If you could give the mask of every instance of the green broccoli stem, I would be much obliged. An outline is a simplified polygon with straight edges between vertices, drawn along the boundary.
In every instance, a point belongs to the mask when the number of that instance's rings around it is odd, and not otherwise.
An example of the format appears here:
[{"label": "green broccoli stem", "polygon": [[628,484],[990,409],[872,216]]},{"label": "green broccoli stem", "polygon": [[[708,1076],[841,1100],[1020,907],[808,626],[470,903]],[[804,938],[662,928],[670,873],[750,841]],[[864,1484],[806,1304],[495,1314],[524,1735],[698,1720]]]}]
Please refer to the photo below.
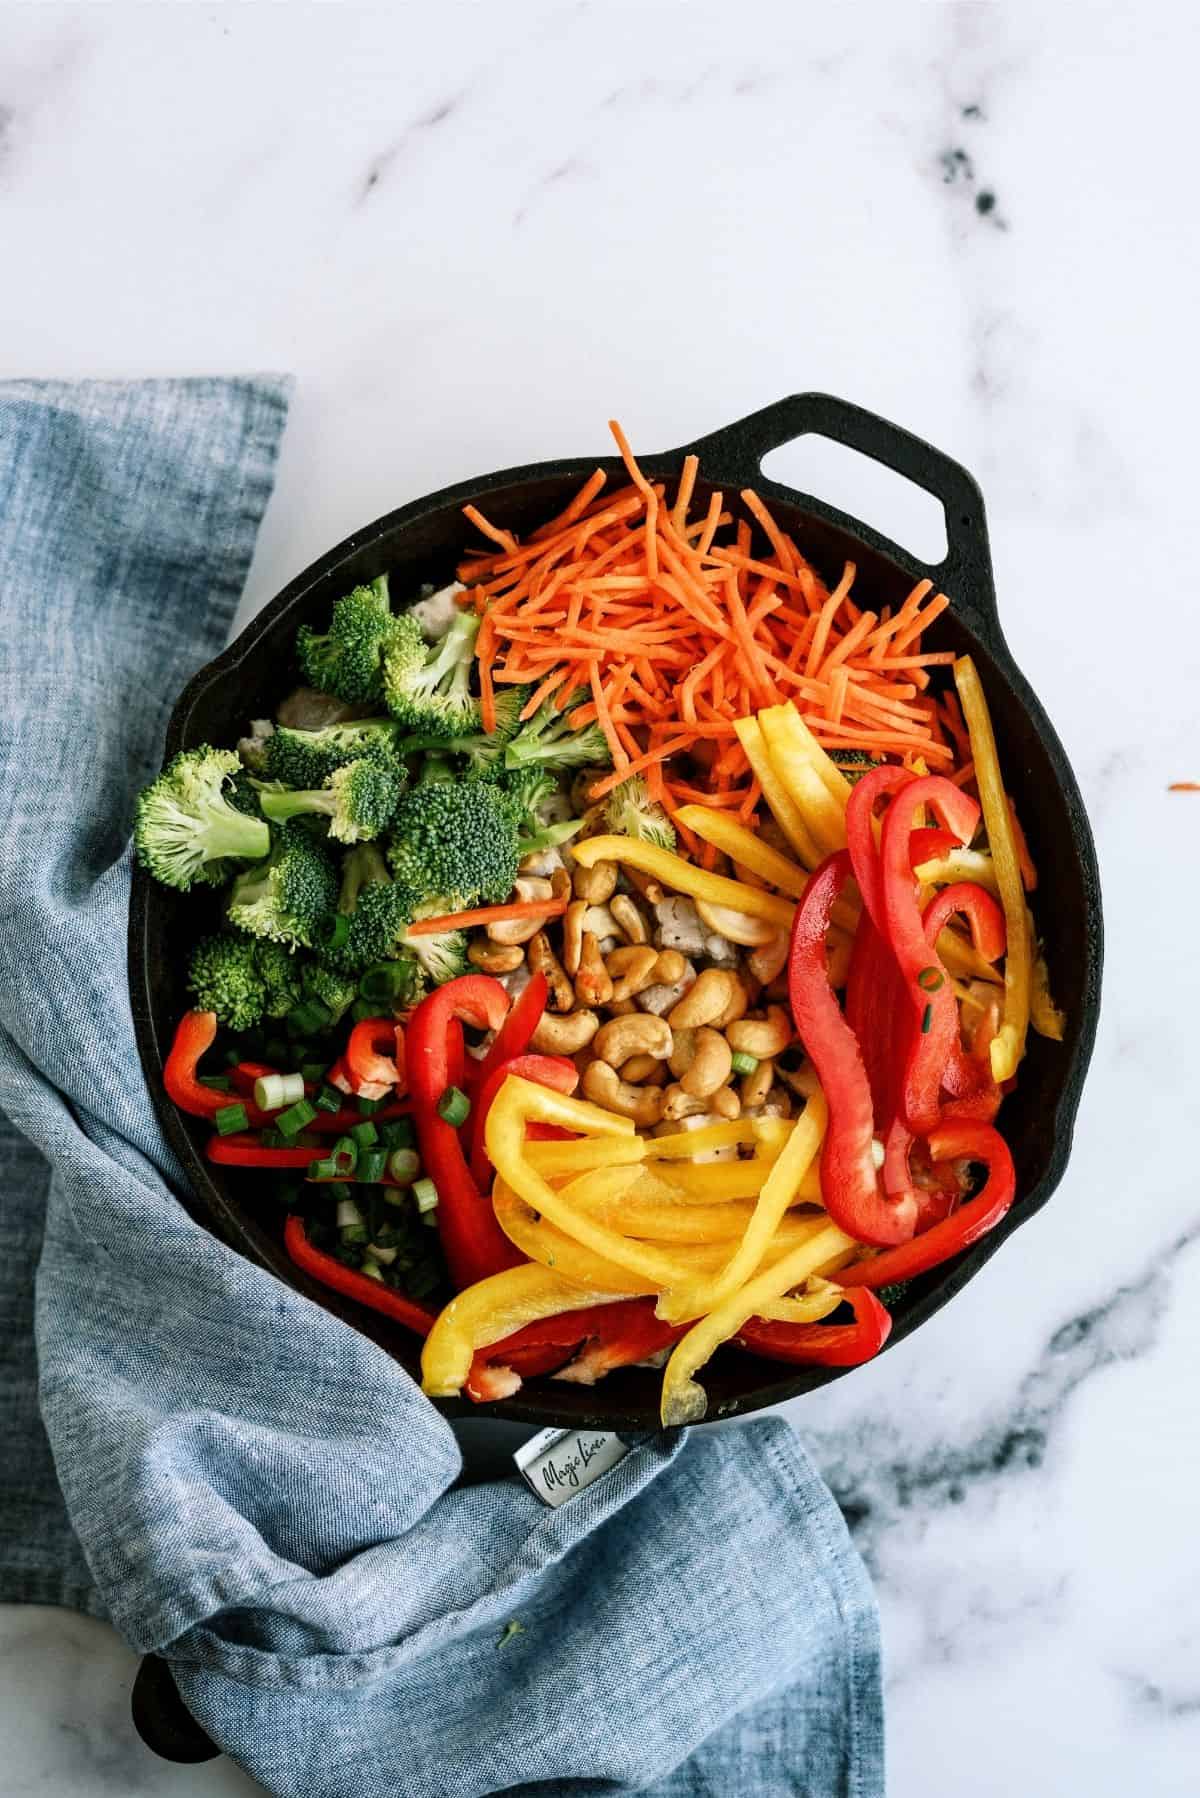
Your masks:
[{"label": "green broccoli stem", "polygon": [[205,862],[232,857],[247,861],[258,861],[269,855],[271,846],[270,829],[265,821],[236,811],[224,799],[203,809],[204,833],[204,858]]},{"label": "green broccoli stem", "polygon": [[572,839],[583,827],[585,821],[581,818],[548,825],[518,840],[518,854],[520,858],[556,847]]},{"label": "green broccoli stem", "polygon": [[374,843],[367,843],[358,846],[345,858],[342,883],[337,910],[346,915],[353,913],[359,893],[364,886],[376,883],[390,883],[391,875],[382,853]]},{"label": "green broccoli stem", "polygon": [[321,789],[279,792],[262,792],[258,798],[264,816],[274,822],[283,822],[301,813],[314,813],[333,816],[337,806],[337,796],[333,791]]}]

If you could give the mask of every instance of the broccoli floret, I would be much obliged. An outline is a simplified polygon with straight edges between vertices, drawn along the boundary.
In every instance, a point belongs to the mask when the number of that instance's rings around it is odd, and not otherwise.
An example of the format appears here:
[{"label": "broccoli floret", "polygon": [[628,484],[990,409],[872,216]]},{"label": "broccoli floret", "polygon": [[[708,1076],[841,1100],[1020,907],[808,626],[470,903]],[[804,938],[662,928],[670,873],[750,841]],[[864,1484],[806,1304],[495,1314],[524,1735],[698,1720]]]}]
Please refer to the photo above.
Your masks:
[{"label": "broccoli floret", "polygon": [[371,964],[395,953],[399,936],[411,917],[418,896],[401,882],[392,880],[382,853],[374,843],[357,846],[344,859],[341,886],[335,913],[324,921],[319,935],[319,952],[323,962],[339,973],[356,975]]},{"label": "broccoli floret", "polygon": [[133,841],[142,866],[159,882],[185,891],[198,882],[211,885],[222,885],[236,862],[256,860],[266,854],[270,845],[269,829],[262,819],[247,817],[231,803],[230,782],[242,767],[236,754],[206,746],[180,752],[163,772],[138,795]]},{"label": "broccoli floret", "polygon": [[230,804],[238,811],[248,816],[260,819],[263,815],[259,800],[260,787],[253,775],[244,768],[240,768],[232,777],[227,795]]},{"label": "broccoli floret", "polygon": [[401,738],[396,745],[397,753],[404,753],[435,750],[466,758],[468,775],[493,777],[503,771],[503,749],[520,727],[520,713],[529,695],[527,687],[506,687],[495,695],[496,722],[494,732],[475,732],[467,736],[449,740],[444,737],[418,734]]},{"label": "broccoli floret", "polygon": [[413,935],[406,932],[399,940],[427,983],[436,986],[470,972],[471,968],[467,955],[468,939],[466,932],[454,930],[436,934]]},{"label": "broccoli floret", "polygon": [[337,1024],[358,996],[357,985],[354,979],[318,961],[304,961],[300,970],[301,998],[315,1000],[326,1006],[331,1014],[332,1023]]},{"label": "broccoli floret", "polygon": [[611,791],[605,804],[604,821],[608,832],[627,836],[669,850],[676,847],[676,833],[663,807],[649,797],[644,780],[636,775],[628,778]]},{"label": "broccoli floret", "polygon": [[584,819],[548,820],[543,817],[543,808],[559,794],[557,779],[543,768],[535,764],[504,777],[503,786],[516,812],[519,837],[517,855],[521,858],[557,846],[573,838],[583,827]]},{"label": "broccoli floret", "polygon": [[606,766],[611,759],[607,742],[599,724],[593,723],[580,730],[573,730],[569,722],[572,707],[584,703],[586,695],[580,689],[562,711],[556,709],[554,697],[548,699],[521,730],[505,745],[504,765],[511,770],[541,763],[552,772],[592,765]]},{"label": "broccoli floret", "polygon": [[380,718],[339,723],[314,731],[280,727],[266,740],[263,759],[265,776],[290,788],[304,790],[320,788],[332,773],[348,763],[365,756],[391,763],[396,763],[400,727],[391,719]]},{"label": "broccoli floret", "polygon": [[387,708],[406,731],[444,740],[457,739],[479,730],[479,702],[470,695],[470,679],[475,641],[480,620],[473,612],[460,612],[443,638],[431,647],[426,644],[418,624],[409,614],[399,619],[384,656],[384,691]]},{"label": "broccoli floret", "polygon": [[865,751],[852,749],[836,749],[830,752],[831,758],[847,780],[853,785],[874,767],[878,765],[878,761]]},{"label": "broccoli floret", "polygon": [[200,1010],[216,1012],[220,1022],[237,1031],[253,1029],[263,1018],[266,989],[255,958],[256,943],[248,937],[225,934],[205,937],[194,948],[189,965],[188,988]]},{"label": "broccoli floret", "polygon": [[245,872],[235,881],[227,907],[231,923],[255,936],[291,945],[310,946],[320,921],[336,904],[338,889],[337,874],[325,850],[297,825],[284,825],[278,832],[268,859]]},{"label": "broccoli floret", "polygon": [[387,851],[395,877],[417,894],[421,904],[446,912],[504,900],[512,890],[518,867],[518,836],[515,807],[501,788],[485,781],[452,785],[440,783],[419,786],[400,802]]},{"label": "broccoli floret", "polygon": [[388,826],[405,785],[400,770],[366,756],[335,770],[320,789],[297,791],[261,791],[262,814],[275,823],[303,814],[329,818],[329,835],[339,842],[352,843],[368,840],[380,834]]},{"label": "broccoli floret", "polygon": [[399,623],[390,611],[387,576],[383,576],[368,585],[360,585],[334,605],[329,631],[321,635],[305,624],[300,627],[296,641],[297,654],[305,679],[314,687],[354,705],[380,698],[383,690],[382,668],[384,652]]},{"label": "broccoli floret", "polygon": [[265,987],[264,1011],[267,1017],[278,1018],[285,1016],[302,998],[302,965],[287,946],[280,942],[259,939],[254,945],[256,965]]}]

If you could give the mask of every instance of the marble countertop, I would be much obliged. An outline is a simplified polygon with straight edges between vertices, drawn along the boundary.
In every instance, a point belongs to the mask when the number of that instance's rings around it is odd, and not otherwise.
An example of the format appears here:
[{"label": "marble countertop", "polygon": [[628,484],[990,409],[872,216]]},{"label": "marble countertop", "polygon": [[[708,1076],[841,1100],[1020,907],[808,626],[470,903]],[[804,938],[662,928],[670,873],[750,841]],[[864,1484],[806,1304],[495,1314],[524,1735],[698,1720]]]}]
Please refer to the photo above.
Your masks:
[{"label": "marble countertop", "polygon": [[[1081,1791],[1177,1798],[1194,1791],[1200,1740],[1195,1369],[1200,1348],[1200,1193],[1194,1151],[1200,968],[1191,940],[1200,863],[1200,797],[1166,793],[1169,780],[1200,776],[1193,416],[1197,398],[1196,19],[1182,8],[1044,8],[961,5],[816,9],[775,5],[421,4],[398,7],[10,7],[0,14],[0,374],[114,375],[288,368],[298,375],[294,410],[246,601],[247,614],[332,541],[402,500],[494,466],[604,449],[610,412],[647,448],[682,442],[792,390],[829,389],[900,421],[968,464],[986,490],[1004,629],[1072,754],[1099,838],[1109,935],[1105,1016],[1068,1176],[1055,1199],[948,1309],[877,1365],[795,1406],[792,1415],[843,1502],[877,1579],[887,1650],[891,1793],[936,1798]],[[6,1796],[225,1798],[253,1788],[227,1761],[184,1770],[153,1761],[127,1723],[133,1659],[103,1625],[50,1610],[0,1610],[0,1723]],[[922,548],[922,508],[810,443],[779,452],[773,467]],[[1153,684],[1134,662],[1130,624],[1154,609]]]}]

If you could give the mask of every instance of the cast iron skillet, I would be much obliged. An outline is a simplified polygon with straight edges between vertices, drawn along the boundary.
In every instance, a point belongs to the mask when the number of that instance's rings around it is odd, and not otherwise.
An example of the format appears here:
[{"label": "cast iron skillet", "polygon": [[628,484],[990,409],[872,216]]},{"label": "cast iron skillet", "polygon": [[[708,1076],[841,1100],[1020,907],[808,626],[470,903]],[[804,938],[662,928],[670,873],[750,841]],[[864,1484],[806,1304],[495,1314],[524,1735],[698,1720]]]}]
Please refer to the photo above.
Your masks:
[{"label": "cast iron skillet", "polygon": [[[733,502],[746,485],[759,490],[831,585],[848,557],[857,564],[856,598],[874,608],[899,601],[927,573],[954,601],[932,629],[926,646],[971,652],[980,667],[1008,779],[1044,882],[1036,904],[1057,1000],[1069,1019],[1064,1043],[1054,1045],[1032,1034],[1017,1090],[1002,1111],[1003,1132],[1015,1151],[1019,1198],[1002,1224],[967,1254],[913,1283],[899,1305],[889,1347],[909,1335],[966,1284],[1009,1234],[1044,1205],[1062,1177],[1098,1017],[1102,950],[1101,899],[1092,837],[1075,779],[1059,739],[1008,650],[998,620],[982,498],[965,469],[898,427],[830,395],[794,395],[692,444],[643,461],[649,476],[672,479],[689,451],[700,456],[699,500],[719,485]],[[447,581],[472,535],[460,512],[467,500],[482,501],[491,519],[520,533],[559,510],[596,465],[592,460],[570,460],[500,471],[413,502],[352,535],[290,583],[223,654],[198,673],[178,700],[169,727],[165,754],[205,741],[232,745],[253,716],[268,716],[296,679],[291,650],[298,623],[325,621],[332,603],[358,581],[389,571],[393,595],[415,594],[423,581]],[[188,1003],[181,976],[201,901],[163,889],[138,869],[133,880],[129,937],[131,994],[140,1058],[161,1125],[190,1178],[189,1210],[217,1235],[382,1345],[417,1376],[417,1340],[388,1320],[355,1306],[300,1274],[284,1253],[279,1222],[255,1199],[253,1176],[213,1167],[202,1156],[204,1125],[179,1114],[164,1097],[159,1073],[178,1017]],[[869,455],[932,493],[944,506],[949,554],[930,569],[868,526],[762,476],[760,460],[774,448],[805,433],[817,433]],[[659,1373],[629,1368],[590,1388],[545,1380],[488,1409],[494,1415],[537,1427],[657,1428]],[[725,1350],[705,1371],[711,1418],[750,1412],[823,1385],[839,1371],[790,1368]],[[450,1416],[475,1409],[464,1401],[438,1402]]]}]

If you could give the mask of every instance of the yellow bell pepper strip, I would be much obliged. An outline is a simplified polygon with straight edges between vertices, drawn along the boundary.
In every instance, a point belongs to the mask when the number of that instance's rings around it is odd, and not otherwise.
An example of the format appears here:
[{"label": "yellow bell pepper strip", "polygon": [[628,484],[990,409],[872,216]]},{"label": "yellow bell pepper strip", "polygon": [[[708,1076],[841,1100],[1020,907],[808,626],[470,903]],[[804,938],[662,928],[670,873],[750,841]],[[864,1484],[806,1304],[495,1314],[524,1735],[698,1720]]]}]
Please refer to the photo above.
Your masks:
[{"label": "yellow bell pepper strip", "polygon": [[795,1202],[800,1182],[819,1152],[828,1120],[828,1105],[820,1093],[808,1101],[781,1154],[772,1165],[740,1242],[723,1268],[710,1280],[688,1283],[665,1292],[657,1310],[666,1321],[680,1321],[712,1311],[752,1278],[791,1204]]},{"label": "yellow bell pepper strip", "polygon": [[842,1257],[854,1253],[859,1245],[835,1225],[827,1224],[800,1247],[754,1277],[694,1325],[675,1348],[665,1370],[661,1399],[661,1420],[667,1427],[700,1421],[707,1410],[706,1394],[692,1378],[722,1343],[733,1337],[750,1318],[761,1315],[763,1309]]},{"label": "yellow bell pepper strip", "polygon": [[981,886],[994,897],[999,897],[999,888],[992,859],[987,852],[965,848],[955,848],[915,867],[914,872],[919,881],[926,886],[954,885],[967,880]]},{"label": "yellow bell pepper strip", "polygon": [[721,811],[698,804],[686,804],[675,814],[676,821],[701,839],[762,878],[771,886],[796,898],[802,897],[807,876],[803,869],[765,842],[756,833]]},{"label": "yellow bell pepper strip", "polygon": [[[769,1154],[742,1160],[696,1166],[665,1163],[661,1171],[663,1180],[676,1192],[678,1199],[702,1203],[756,1199],[761,1191],[777,1155]],[[796,1190],[792,1204],[821,1204],[819,1170],[814,1166],[805,1173]]]},{"label": "yellow bell pepper strip", "polygon": [[756,719],[747,717],[735,720],[735,731],[752,770],[761,787],[768,806],[799,860],[806,869],[814,869],[823,858],[801,812],[774,767],[761,726]]},{"label": "yellow bell pepper strip", "polygon": [[789,702],[784,709],[790,713],[795,722],[787,727],[797,746],[804,749],[812,766],[841,811],[845,812],[853,787],[825,749],[820,744],[793,702]]},{"label": "yellow bell pepper strip", "polygon": [[802,815],[818,848],[827,854],[846,846],[845,805],[833,797],[812,761],[799,715],[792,706],[766,708],[758,717],[773,766]]},{"label": "yellow bell pepper strip", "polygon": [[524,1121],[550,1124],[588,1136],[631,1138],[636,1134],[633,1121],[584,1100],[580,1100],[511,1075],[498,1095],[492,1110],[503,1104],[502,1119],[518,1113]]},{"label": "yellow bell pepper strip", "polygon": [[800,1295],[783,1297],[764,1305],[759,1315],[761,1319],[796,1324],[806,1324],[821,1321],[843,1302],[844,1292],[836,1279],[830,1280],[814,1275],[807,1281]]},{"label": "yellow bell pepper strip", "polygon": [[638,839],[606,834],[572,844],[574,859],[588,869],[601,860],[626,864],[637,868],[660,881],[667,888],[765,919],[781,930],[790,929],[794,908],[790,902],[765,891],[704,870],[668,850]]},{"label": "yellow bell pepper strip", "polygon": [[[580,1284],[599,1291],[610,1291],[616,1285],[631,1293],[658,1295],[664,1283],[664,1271],[674,1280],[718,1268],[729,1252],[724,1244],[687,1243],[674,1245],[670,1257],[648,1249],[647,1256],[652,1272],[624,1265],[574,1238],[536,1210],[501,1177],[497,1178],[492,1198],[499,1223],[512,1242],[533,1261]],[[645,1245],[618,1236],[629,1250],[635,1253]]]},{"label": "yellow bell pepper strip", "polygon": [[762,1142],[773,1143],[777,1149],[791,1132],[787,1120],[764,1117],[756,1119],[742,1119],[705,1126],[693,1131],[677,1131],[667,1135],[643,1139],[648,1158],[655,1160],[666,1159],[691,1160],[700,1154],[733,1146],[748,1145]]},{"label": "yellow bell pepper strip", "polygon": [[954,665],[955,680],[967,728],[988,841],[1005,916],[1007,937],[1004,977],[1004,1002],[1001,1026],[990,1046],[991,1071],[998,1085],[1013,1077],[1025,1051],[1030,1012],[1033,965],[1032,939],[1010,809],[1002,777],[991,718],[977,670],[970,656],[959,658]]},{"label": "yellow bell pepper strip", "polygon": [[[421,1357],[422,1389],[431,1397],[455,1397],[465,1386],[476,1350],[485,1348],[537,1320],[571,1310],[593,1307],[599,1300],[596,1290],[582,1287],[535,1263],[524,1263],[469,1286],[442,1309],[427,1337]],[[631,1296],[627,1288],[602,1295],[611,1299]]]},{"label": "yellow bell pepper strip", "polygon": [[646,1140],[636,1135],[628,1138],[580,1138],[564,1141],[526,1141],[525,1156],[530,1166],[547,1178],[575,1175],[598,1168],[633,1165],[645,1161],[647,1146]]},{"label": "yellow bell pepper strip", "polygon": [[[668,1187],[654,1187],[643,1178],[619,1196],[574,1191],[570,1198],[589,1215],[637,1239],[667,1243],[725,1243],[727,1256],[730,1244],[741,1240],[755,1213],[754,1202],[746,1200],[698,1204],[672,1194]],[[771,1244],[782,1252],[805,1240],[805,1233],[825,1221],[820,1212],[794,1215],[789,1211],[780,1219]]]},{"label": "yellow bell pepper strip", "polygon": [[[1055,1005],[1050,992],[1048,969],[1044,956],[1038,954],[1033,965],[1030,1004],[1032,1026],[1039,1034],[1054,1041],[1062,1041],[1064,1033],[1066,1020],[1063,1011]],[[1030,925],[1032,936],[1032,919]]]},{"label": "yellow bell pepper strip", "polygon": [[[530,1119],[570,1125],[565,1116],[554,1114],[552,1107],[576,1107],[582,1110],[599,1110],[515,1078],[509,1078],[493,1105],[486,1127],[487,1152],[497,1173],[528,1205],[566,1235],[607,1260],[648,1280],[655,1291],[678,1282],[682,1271],[669,1257],[589,1219],[570,1203],[567,1193],[556,1192],[524,1157],[525,1126]],[[615,1182],[629,1174],[630,1170],[610,1169],[581,1177],[590,1180],[604,1179]],[[631,1121],[600,1112],[600,1116],[633,1129]]]}]

